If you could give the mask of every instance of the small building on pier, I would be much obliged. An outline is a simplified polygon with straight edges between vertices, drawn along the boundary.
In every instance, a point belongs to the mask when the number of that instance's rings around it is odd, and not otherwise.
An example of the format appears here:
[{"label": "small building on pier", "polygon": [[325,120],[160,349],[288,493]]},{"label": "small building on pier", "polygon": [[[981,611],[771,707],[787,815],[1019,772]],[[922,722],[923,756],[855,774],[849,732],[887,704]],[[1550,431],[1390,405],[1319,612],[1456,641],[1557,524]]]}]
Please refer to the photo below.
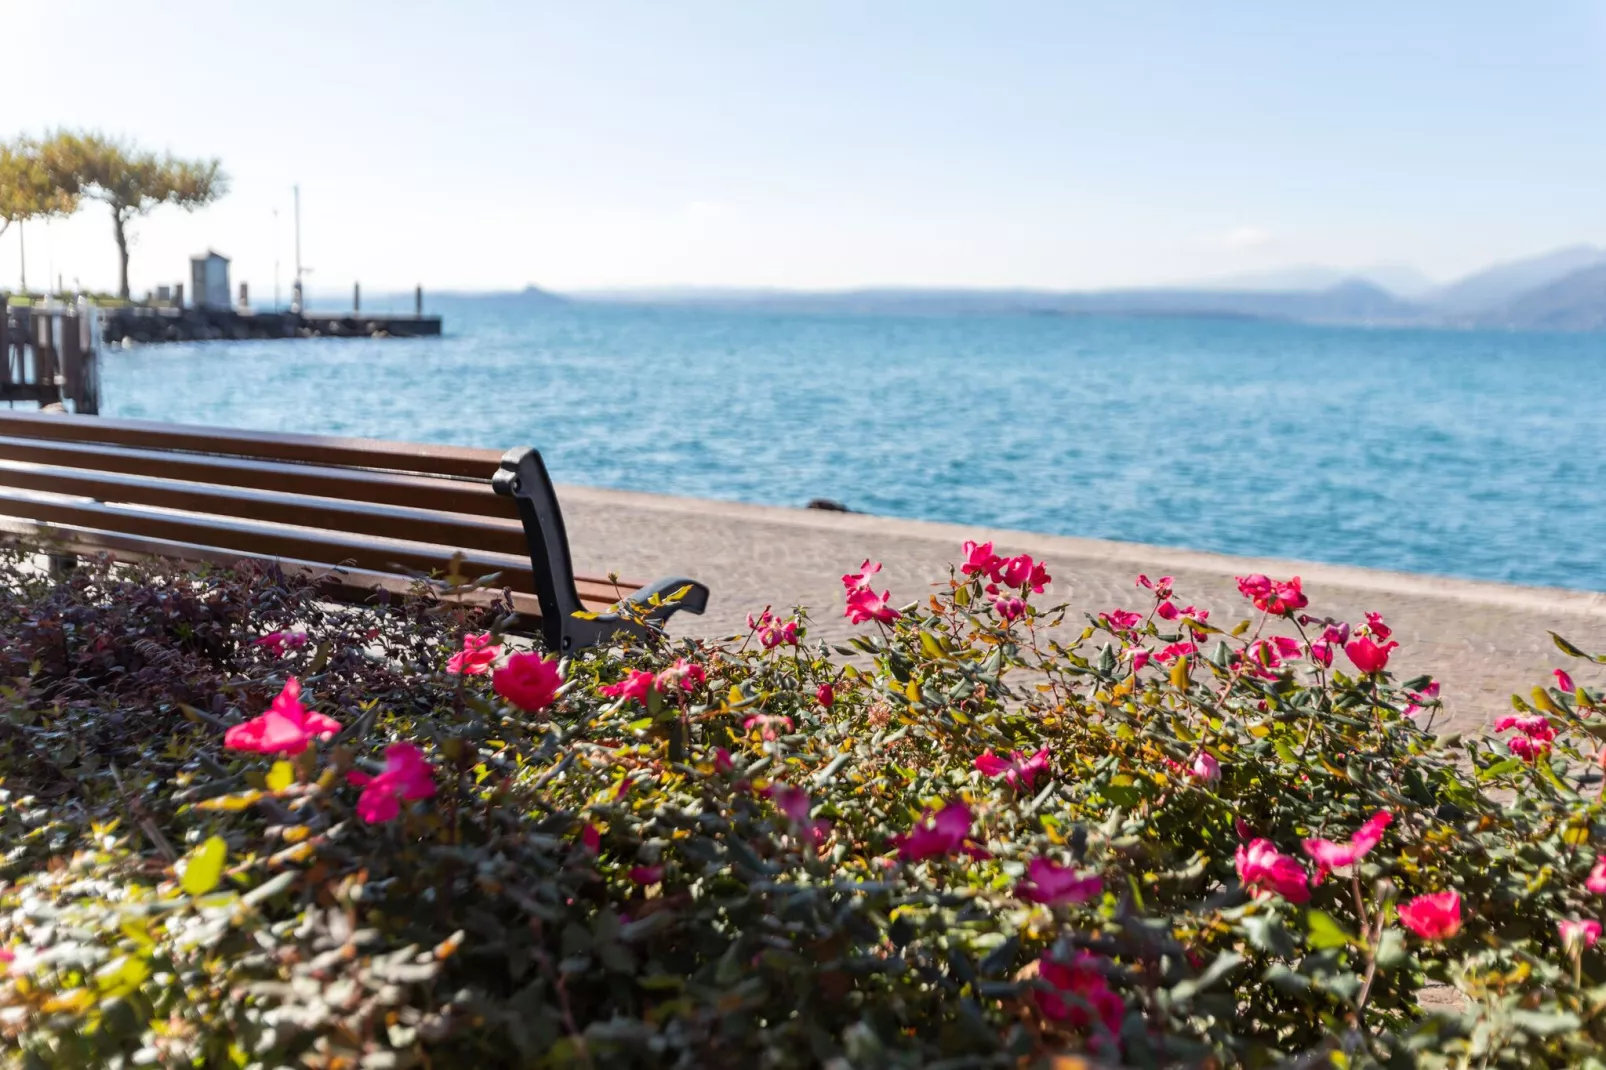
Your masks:
[{"label": "small building on pier", "polygon": [[209,249],[205,254],[191,257],[192,285],[195,307],[204,308],[227,309],[231,307],[231,291],[229,281],[229,258]]}]

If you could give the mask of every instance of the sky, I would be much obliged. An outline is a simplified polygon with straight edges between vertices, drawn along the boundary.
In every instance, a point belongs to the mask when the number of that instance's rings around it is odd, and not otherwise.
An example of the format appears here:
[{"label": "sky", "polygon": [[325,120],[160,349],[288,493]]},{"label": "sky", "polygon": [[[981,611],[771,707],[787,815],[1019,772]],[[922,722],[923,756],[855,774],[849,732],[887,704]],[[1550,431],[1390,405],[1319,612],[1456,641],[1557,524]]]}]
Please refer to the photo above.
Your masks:
[{"label": "sky", "polygon": [[[1171,283],[1312,263],[1351,269],[1404,263],[1443,281],[1504,259],[1606,238],[1606,2],[1368,1],[1341,4],[1002,2],[561,2],[99,2],[0,0],[8,42],[0,72],[0,136],[89,128],[186,156],[220,158],[233,183],[226,199],[190,215],[166,206],[137,222],[131,281],[136,292],[185,278],[189,255],[215,247],[263,303],[293,277],[292,185],[301,186],[303,257],[311,290],[516,289],[531,284],[557,290],[716,285],[826,289],[879,285],[1080,289]],[[117,266],[107,208],[89,203],[72,219],[27,228],[30,280],[113,288]],[[17,283],[16,227],[0,238],[0,287]]]}]

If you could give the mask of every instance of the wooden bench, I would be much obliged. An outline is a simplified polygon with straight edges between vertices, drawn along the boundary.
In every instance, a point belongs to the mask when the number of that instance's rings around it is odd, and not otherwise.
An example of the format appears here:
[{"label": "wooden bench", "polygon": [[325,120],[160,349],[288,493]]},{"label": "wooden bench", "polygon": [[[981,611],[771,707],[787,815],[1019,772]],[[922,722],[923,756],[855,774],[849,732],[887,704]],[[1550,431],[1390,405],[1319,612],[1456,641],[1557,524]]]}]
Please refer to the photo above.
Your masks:
[{"label": "wooden bench", "polygon": [[[71,415],[0,411],[0,531],[56,539],[64,550],[233,565],[244,558],[277,560],[288,569],[316,574],[334,596],[354,599],[409,589],[413,574],[445,573],[458,554],[462,573],[471,578],[497,574],[496,586],[511,588],[515,610],[553,651],[566,653],[605,641],[621,631],[644,636],[678,609],[703,613],[709,590],[695,581],[674,578],[643,586],[574,575],[560,506],[541,457],[532,447],[502,453],[468,448],[306,435],[289,435]],[[622,600],[634,602],[646,625],[617,609]],[[687,592],[672,604],[650,604],[683,588]],[[600,614],[596,619],[576,618],[578,610]]]}]

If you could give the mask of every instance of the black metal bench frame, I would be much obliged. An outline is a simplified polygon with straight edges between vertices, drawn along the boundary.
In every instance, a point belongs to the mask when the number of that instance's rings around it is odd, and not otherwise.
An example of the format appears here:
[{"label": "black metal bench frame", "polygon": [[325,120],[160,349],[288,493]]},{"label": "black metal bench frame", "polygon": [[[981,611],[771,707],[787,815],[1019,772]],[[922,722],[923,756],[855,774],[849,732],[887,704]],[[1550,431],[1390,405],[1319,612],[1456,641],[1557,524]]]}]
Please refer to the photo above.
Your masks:
[{"label": "black metal bench frame", "polygon": [[584,611],[575,580],[566,529],[552,480],[538,451],[532,447],[509,449],[492,479],[494,492],[514,500],[524,527],[538,599],[542,608],[543,637],[550,650],[564,654],[602,643],[621,633],[647,640],[668,617],[681,610],[701,615],[705,610],[710,590],[700,582],[678,577],[660,579],[636,591],[621,602],[624,610],[584,617],[575,615]]}]

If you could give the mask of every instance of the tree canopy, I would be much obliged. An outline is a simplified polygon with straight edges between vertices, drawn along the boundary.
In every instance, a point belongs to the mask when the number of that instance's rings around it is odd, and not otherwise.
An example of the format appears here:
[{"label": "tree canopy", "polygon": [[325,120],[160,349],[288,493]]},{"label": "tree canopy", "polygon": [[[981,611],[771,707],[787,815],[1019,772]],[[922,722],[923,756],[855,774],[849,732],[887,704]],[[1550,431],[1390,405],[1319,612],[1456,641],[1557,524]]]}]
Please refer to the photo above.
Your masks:
[{"label": "tree canopy", "polygon": [[10,142],[0,142],[0,234],[5,233],[11,223],[37,217],[72,213],[77,208],[77,196],[51,169],[38,143],[29,139],[20,138]]},{"label": "tree canopy", "polygon": [[119,255],[119,295],[129,298],[128,268],[130,236],[127,229],[131,220],[167,203],[190,211],[219,199],[227,190],[228,180],[218,160],[188,160],[144,150],[129,142],[95,133],[86,134],[58,132],[40,146],[42,163],[58,188],[72,197],[81,196],[106,203],[111,209]]}]

